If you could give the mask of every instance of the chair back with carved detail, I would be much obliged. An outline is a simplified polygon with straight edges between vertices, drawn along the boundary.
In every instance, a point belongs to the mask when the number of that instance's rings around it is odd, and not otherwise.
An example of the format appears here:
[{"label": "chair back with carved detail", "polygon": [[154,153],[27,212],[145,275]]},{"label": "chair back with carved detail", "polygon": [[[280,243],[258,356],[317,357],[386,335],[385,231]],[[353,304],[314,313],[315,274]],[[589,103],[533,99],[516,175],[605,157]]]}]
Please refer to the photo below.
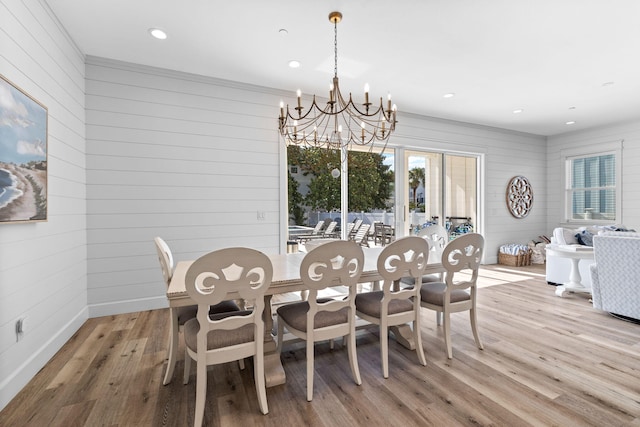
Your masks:
[{"label": "chair back with carved detail", "polygon": [[380,254],[377,261],[377,268],[379,275],[383,278],[382,290],[358,294],[356,298],[356,314],[361,318],[380,327],[380,344],[383,376],[387,379],[389,375],[388,354],[388,329],[393,326],[403,325],[407,323],[413,323],[413,338],[418,359],[422,365],[427,365],[422,345],[420,331],[420,286],[399,286],[402,278],[411,278],[419,283],[428,263],[429,255],[429,245],[425,239],[415,236],[409,236],[397,240],[386,246]]},{"label": "chair back with carved detail", "polygon": [[477,325],[477,280],[484,249],[484,239],[482,235],[475,233],[468,233],[460,236],[448,243],[442,253],[441,261],[445,271],[445,282],[432,282],[423,284],[420,292],[421,306],[436,311],[438,326],[442,317],[444,321],[444,339],[448,358],[452,358],[452,349],[450,325],[450,314],[456,312],[469,311],[472,330],[477,347],[483,350],[483,346],[479,337]]},{"label": "chair back with carved detail", "polygon": [[[184,327],[186,349],[185,360],[185,384],[188,380],[188,364],[192,358],[197,361],[197,374],[195,420],[194,425],[198,426],[202,423],[206,393],[207,365],[217,364],[242,359],[250,356],[254,356],[254,378],[260,408],[263,414],[268,413],[265,384],[264,369],[264,295],[272,280],[273,268],[271,261],[265,254],[254,249],[237,247],[213,251],[198,258],[188,269],[185,278],[185,285],[188,296],[198,304],[197,318],[187,322]],[[209,307],[231,299],[243,299],[253,309],[210,315]]]},{"label": "chair back with carved detail", "polygon": [[[355,345],[355,300],[358,282],[364,267],[364,255],[362,247],[353,241],[336,240],[321,245],[310,251],[303,259],[300,268],[300,276],[309,293],[306,301],[283,305],[277,309],[278,319],[278,350],[282,351],[284,328],[295,336],[306,341],[307,371],[307,400],[311,402],[313,395],[314,361],[314,342],[328,340],[346,336],[350,365],[356,384],[361,384]],[[319,291],[336,286],[349,288],[347,297],[336,299],[318,297]]]}]

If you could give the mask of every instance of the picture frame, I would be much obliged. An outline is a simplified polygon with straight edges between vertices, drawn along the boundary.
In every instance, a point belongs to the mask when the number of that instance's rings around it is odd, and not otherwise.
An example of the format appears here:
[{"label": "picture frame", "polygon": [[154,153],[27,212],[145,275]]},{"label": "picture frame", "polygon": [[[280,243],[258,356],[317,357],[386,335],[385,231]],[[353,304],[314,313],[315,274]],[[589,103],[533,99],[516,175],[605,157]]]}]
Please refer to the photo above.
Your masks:
[{"label": "picture frame", "polygon": [[47,194],[48,162],[48,108],[0,74],[0,224],[7,223],[48,221]]}]

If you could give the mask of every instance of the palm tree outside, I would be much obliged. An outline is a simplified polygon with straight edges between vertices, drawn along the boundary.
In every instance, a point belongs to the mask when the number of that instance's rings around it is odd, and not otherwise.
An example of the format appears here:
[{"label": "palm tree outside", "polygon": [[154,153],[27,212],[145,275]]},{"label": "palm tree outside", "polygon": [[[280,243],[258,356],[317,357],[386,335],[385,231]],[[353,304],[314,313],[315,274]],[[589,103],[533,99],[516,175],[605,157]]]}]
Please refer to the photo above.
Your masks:
[{"label": "palm tree outside", "polygon": [[419,188],[420,184],[424,185],[425,181],[425,172],[424,168],[415,167],[410,169],[408,173],[409,181],[409,186],[412,190],[413,196],[413,201],[414,207],[417,207],[417,189]]}]

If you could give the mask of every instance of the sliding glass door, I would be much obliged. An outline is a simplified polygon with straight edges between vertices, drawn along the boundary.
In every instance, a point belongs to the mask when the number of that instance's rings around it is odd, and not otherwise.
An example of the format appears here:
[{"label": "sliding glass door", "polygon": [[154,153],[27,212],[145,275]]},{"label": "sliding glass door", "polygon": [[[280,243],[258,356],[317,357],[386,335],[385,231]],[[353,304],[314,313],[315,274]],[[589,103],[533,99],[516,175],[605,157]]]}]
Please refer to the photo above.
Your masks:
[{"label": "sliding glass door", "polygon": [[[393,224],[395,207],[394,180],[394,155],[391,149],[382,150],[375,147],[368,147],[364,150],[353,149],[344,152],[322,148],[313,148],[291,146],[287,147],[288,179],[289,240],[294,238],[298,228],[306,233],[320,221],[337,221],[339,230],[348,230],[343,224],[360,220],[367,224],[377,221]],[[346,233],[340,232],[341,237],[346,238]]]},{"label": "sliding glass door", "polygon": [[[480,155],[443,152],[368,147],[364,150],[353,150],[348,152],[346,166],[339,150],[329,150],[317,148],[288,147],[287,157],[289,184],[288,189],[289,239],[295,238],[294,234],[298,229],[307,234],[320,221],[336,221],[340,230],[346,230],[345,224],[361,221],[372,226],[371,238],[375,244],[374,223],[381,223],[389,227],[394,237],[416,234],[420,229],[434,222],[446,227],[452,237],[468,232],[479,232]],[[346,238],[346,234],[340,233],[341,237]]]},{"label": "sliding glass door", "polygon": [[477,231],[479,204],[478,196],[479,192],[479,156],[453,153],[418,151],[406,151],[405,156],[407,191],[405,203],[409,211],[408,219],[410,234],[416,234],[419,230],[432,223],[440,224],[448,230],[452,238],[462,233]]}]

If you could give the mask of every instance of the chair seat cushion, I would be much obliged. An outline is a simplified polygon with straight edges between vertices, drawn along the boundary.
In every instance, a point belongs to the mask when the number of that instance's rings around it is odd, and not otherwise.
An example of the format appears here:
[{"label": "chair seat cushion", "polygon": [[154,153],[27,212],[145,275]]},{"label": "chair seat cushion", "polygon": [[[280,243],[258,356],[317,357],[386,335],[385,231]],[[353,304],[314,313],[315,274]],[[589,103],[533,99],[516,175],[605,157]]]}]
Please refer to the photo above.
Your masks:
[{"label": "chair seat cushion", "polygon": [[[307,313],[309,310],[309,303],[305,301],[283,305],[276,310],[279,317],[286,323],[296,330],[307,332]],[[314,329],[318,329],[334,325],[348,323],[348,310],[346,307],[335,312],[323,311],[319,311],[314,318]],[[332,301],[332,298],[318,298],[317,301],[321,303]]]},{"label": "chair seat cushion", "polygon": [[[444,305],[444,297],[446,288],[446,284],[442,282],[437,282],[435,283],[431,283],[423,284],[420,291],[421,297],[421,301],[430,304],[442,306]],[[453,290],[451,293],[451,303],[453,303],[470,300],[470,294],[463,290]]]},{"label": "chair seat cushion", "polygon": [[210,315],[218,313],[223,313],[235,311],[239,311],[240,309],[238,305],[235,301],[231,300],[226,300],[210,307]]},{"label": "chair seat cushion", "polygon": [[[357,311],[372,317],[379,318],[381,317],[381,301],[384,295],[384,291],[375,291],[371,292],[361,293],[356,296],[355,303]],[[404,312],[413,311],[413,302],[408,299],[394,299],[389,302],[388,311],[388,315],[396,314]]]},{"label": "chair seat cushion", "polygon": [[187,321],[196,317],[198,308],[196,304],[191,306],[177,307],[176,309],[178,317],[178,325],[184,325]]},{"label": "chair seat cushion", "polygon": [[[178,319],[178,324],[183,325],[189,320],[196,317],[197,313],[197,305],[191,305],[193,306],[177,307]],[[234,300],[227,300],[219,303],[215,305],[210,307],[210,314],[222,313],[241,310]]]},{"label": "chair seat cushion", "polygon": [[[440,274],[428,274],[430,275],[426,275],[422,276],[422,284],[436,282],[441,282],[442,278],[441,280]],[[415,281],[416,280],[412,277],[405,277],[401,279],[400,278],[400,282],[404,284],[410,285],[414,285]]]},{"label": "chair seat cushion", "polygon": [[[220,348],[253,341],[254,339],[254,324],[252,323],[243,326],[237,329],[229,330],[214,330],[209,332],[207,338],[207,344],[208,350]],[[200,328],[198,320],[194,318],[186,322],[184,326],[184,331],[185,345],[194,351],[197,350],[197,334]],[[250,314],[252,311],[237,311],[233,312],[227,312],[210,315],[212,320],[220,320],[227,317],[238,315],[243,315]]]}]

